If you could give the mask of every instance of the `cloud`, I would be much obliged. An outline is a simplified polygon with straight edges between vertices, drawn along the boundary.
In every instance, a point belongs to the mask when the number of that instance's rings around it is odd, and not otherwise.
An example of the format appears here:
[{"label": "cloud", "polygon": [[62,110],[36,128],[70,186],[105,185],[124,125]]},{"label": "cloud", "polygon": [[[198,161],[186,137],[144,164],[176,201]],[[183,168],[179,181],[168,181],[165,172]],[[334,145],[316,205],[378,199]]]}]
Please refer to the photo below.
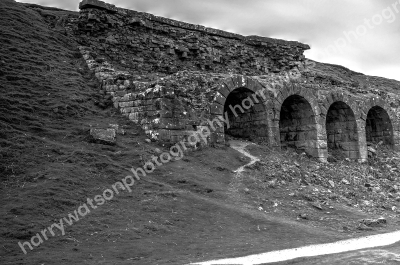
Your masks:
[{"label": "cloud", "polygon": [[[245,35],[257,35],[290,40],[295,40],[309,44],[313,49],[305,53],[307,57],[320,61],[330,63],[342,62],[347,67],[353,70],[370,74],[378,73],[385,77],[400,79],[400,34],[400,0],[349,0],[287,0],[283,1],[265,0],[137,0],[108,0],[108,2],[120,7],[152,13],[157,15],[229,31]],[[365,19],[377,18],[381,15],[382,23],[367,31],[365,35],[351,41],[346,41],[346,46],[339,52],[323,56],[324,49],[334,44],[341,38],[345,38],[344,32],[356,31],[359,26],[365,25]],[[77,10],[79,0],[27,0],[41,5],[54,6],[71,10]],[[397,2],[397,12],[393,5]],[[391,69],[386,72],[378,69]]]}]

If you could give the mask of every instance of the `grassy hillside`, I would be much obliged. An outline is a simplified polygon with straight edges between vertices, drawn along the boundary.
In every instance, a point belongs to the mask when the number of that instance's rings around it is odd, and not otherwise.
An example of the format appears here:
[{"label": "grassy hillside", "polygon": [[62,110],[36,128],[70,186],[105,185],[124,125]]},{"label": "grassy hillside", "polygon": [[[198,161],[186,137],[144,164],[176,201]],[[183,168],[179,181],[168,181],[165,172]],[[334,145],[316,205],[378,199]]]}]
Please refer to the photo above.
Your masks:
[{"label": "grassy hillside", "polygon": [[[331,189],[328,179],[339,183],[347,172],[355,172],[354,177],[371,177],[370,181],[382,189],[378,192],[373,191],[365,200],[387,198],[391,192],[390,207],[395,206],[397,190],[390,190],[399,177],[386,177],[389,169],[384,167],[386,160],[373,160],[370,165],[359,165],[342,161],[333,166],[339,170],[337,174],[328,166],[299,154],[274,152],[263,147],[253,147],[251,151],[263,158],[262,162],[239,177],[231,171],[247,162],[246,158],[229,147],[209,148],[185,154],[183,159],[166,164],[136,183],[131,193],[124,191],[71,225],[65,227],[65,236],[58,232],[24,255],[17,242],[30,241],[32,237],[74,211],[87,200],[109,188],[128,174],[131,167],[140,167],[148,158],[168,149],[156,143],[148,143],[142,129],[121,116],[112,108],[97,108],[98,84],[87,68],[77,49],[77,44],[67,36],[64,28],[60,26],[65,16],[77,16],[77,13],[32,5],[23,5],[10,0],[1,0],[0,5],[0,147],[0,197],[2,204],[0,211],[0,264],[179,264],[228,256],[242,255],[321,242],[328,242],[351,236],[390,230],[398,226],[396,213],[379,205],[355,207],[362,199],[364,180],[347,189],[342,189],[342,183]],[[90,127],[109,128],[110,124],[118,124],[126,132],[117,135],[117,144],[107,145],[92,142],[89,136]],[[384,215],[388,218],[388,225],[367,229],[358,229],[359,219]],[[331,190],[333,195],[327,199],[329,204],[323,204],[324,195],[314,190]],[[312,173],[319,174],[319,182],[314,181]],[[388,157],[382,150],[381,159]],[[321,204],[322,210],[315,206]]]}]

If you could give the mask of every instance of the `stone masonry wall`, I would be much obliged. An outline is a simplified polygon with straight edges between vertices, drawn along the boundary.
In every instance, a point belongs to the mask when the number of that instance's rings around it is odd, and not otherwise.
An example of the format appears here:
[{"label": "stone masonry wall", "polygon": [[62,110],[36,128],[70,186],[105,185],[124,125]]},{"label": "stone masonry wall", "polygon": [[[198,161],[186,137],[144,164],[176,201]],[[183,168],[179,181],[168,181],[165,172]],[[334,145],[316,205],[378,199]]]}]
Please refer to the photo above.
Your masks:
[{"label": "stone masonry wall", "polygon": [[95,59],[101,60],[105,59],[114,65],[119,70],[123,69],[131,72],[135,80],[150,80],[155,77],[172,74],[182,70],[219,72],[220,73],[233,73],[251,75],[260,75],[270,72],[279,72],[285,70],[289,70],[303,62],[305,58],[303,52],[310,47],[300,43],[255,36],[244,37],[240,35],[164,18],[145,13],[120,8],[94,0],[85,0],[80,5],[81,10],[76,34],[80,43],[85,46],[89,47],[94,51]]},{"label": "stone masonry wall", "polygon": [[[69,33],[83,45],[79,48],[88,65],[102,84],[100,90],[105,99],[111,99],[124,116],[139,124],[152,139],[175,143],[203,130],[213,128],[207,143],[225,143],[225,133],[260,140],[274,148],[289,147],[303,150],[325,162],[329,151],[336,149],[348,157],[362,161],[367,160],[367,144],[380,140],[389,145],[400,148],[400,96],[392,91],[356,89],[353,82],[340,81],[313,69],[313,64],[304,59],[303,52],[309,46],[299,43],[252,36],[246,37],[226,32],[158,17],[145,13],[122,9],[96,0],[84,0],[81,4],[81,14],[79,20],[69,22]],[[255,97],[260,101],[235,117],[229,108]],[[209,121],[228,117],[232,126],[228,129],[223,126],[213,126]]]},{"label": "stone masonry wall", "polygon": [[[80,5],[81,11],[79,19],[72,31],[81,45],[81,51],[102,82],[101,93],[112,98],[115,107],[119,107],[122,113],[133,121],[141,124],[148,134],[155,138],[167,141],[174,141],[186,137],[197,126],[202,126],[198,117],[208,115],[203,111],[208,108],[211,102],[193,95],[193,90],[199,91],[201,84],[195,89],[184,89],[181,84],[174,84],[174,80],[162,80],[184,71],[196,71],[229,75],[233,74],[262,75],[271,72],[279,72],[305,66],[303,51],[310,47],[300,43],[255,36],[245,37],[240,35],[154,16],[150,14],[123,9],[96,0],[85,0]],[[209,82],[202,80],[203,84]]]}]

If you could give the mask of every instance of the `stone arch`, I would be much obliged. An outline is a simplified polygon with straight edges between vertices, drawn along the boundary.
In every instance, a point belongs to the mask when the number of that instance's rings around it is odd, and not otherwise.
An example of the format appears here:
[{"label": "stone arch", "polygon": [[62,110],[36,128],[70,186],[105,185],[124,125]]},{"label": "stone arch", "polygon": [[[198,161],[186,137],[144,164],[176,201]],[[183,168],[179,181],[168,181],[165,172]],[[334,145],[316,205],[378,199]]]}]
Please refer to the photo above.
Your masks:
[{"label": "stone arch", "polygon": [[[302,149],[311,155],[318,158],[322,161],[326,161],[327,156],[326,143],[326,137],[324,131],[324,127],[320,121],[320,117],[321,111],[317,99],[313,94],[313,89],[301,85],[296,83],[285,83],[275,98],[273,107],[274,111],[273,124],[273,128],[275,137],[275,145],[279,148],[287,146],[291,146],[298,149]],[[301,112],[294,113],[298,108]]]},{"label": "stone arch", "polygon": [[399,129],[399,123],[398,119],[396,115],[386,103],[385,101],[377,97],[373,97],[368,100],[363,102],[362,107],[362,117],[366,122],[366,139],[367,143],[374,142],[378,142],[383,140],[384,144],[399,148],[399,142],[400,138]]},{"label": "stone arch", "polygon": [[341,101],[343,102],[350,107],[354,114],[356,120],[360,119],[360,118],[362,114],[361,109],[359,108],[357,100],[356,100],[352,98],[347,94],[343,92],[332,92],[327,95],[326,95],[324,99],[320,104],[321,115],[326,116],[330,107],[333,103],[337,101]]},{"label": "stone arch", "polygon": [[291,95],[285,99],[281,106],[279,125],[280,133],[280,142],[281,148],[291,147],[299,150],[303,150],[308,154],[318,158],[318,151],[316,143],[317,139],[316,119],[310,103],[303,97],[298,95]]},{"label": "stone arch", "polygon": [[366,137],[367,143],[378,143],[382,141],[384,145],[393,146],[394,142],[393,135],[393,127],[389,116],[385,109],[379,106],[374,106],[369,110],[367,114],[366,125]]},{"label": "stone arch", "polygon": [[[367,160],[367,149],[365,137],[365,120],[361,119],[362,113],[357,100],[345,93],[340,91],[336,91],[328,94],[320,104],[321,110],[321,117],[324,117],[327,138],[328,150],[342,150],[344,155],[349,158],[363,162]],[[341,139],[341,128],[344,133]],[[339,114],[335,117],[331,116],[327,114],[334,115]],[[329,113],[330,109],[334,112]],[[349,117],[346,119],[346,114]],[[338,136],[335,138],[335,134]]]},{"label": "stone arch", "polygon": [[349,105],[342,101],[336,101],[331,104],[328,110],[326,117],[326,127],[327,135],[328,151],[332,153],[338,151],[346,157],[357,160],[360,158],[359,145],[359,140],[358,133],[357,122],[353,111]]},{"label": "stone arch", "polygon": [[[227,132],[238,136],[242,133],[244,137],[250,136],[256,138],[261,138],[267,141],[269,133],[268,128],[270,128],[267,109],[266,102],[268,97],[267,92],[261,84],[253,78],[241,75],[237,75],[225,79],[221,82],[219,87],[215,94],[210,107],[210,115],[212,123],[219,126],[211,126],[213,142],[223,143],[225,140],[225,133]],[[220,126],[217,120],[225,120],[226,118],[231,119],[230,128],[228,129],[225,122],[225,126]],[[232,109],[234,109],[238,115],[238,118],[232,120]],[[234,107],[240,103],[241,106]],[[248,98],[251,100],[244,100]]]}]

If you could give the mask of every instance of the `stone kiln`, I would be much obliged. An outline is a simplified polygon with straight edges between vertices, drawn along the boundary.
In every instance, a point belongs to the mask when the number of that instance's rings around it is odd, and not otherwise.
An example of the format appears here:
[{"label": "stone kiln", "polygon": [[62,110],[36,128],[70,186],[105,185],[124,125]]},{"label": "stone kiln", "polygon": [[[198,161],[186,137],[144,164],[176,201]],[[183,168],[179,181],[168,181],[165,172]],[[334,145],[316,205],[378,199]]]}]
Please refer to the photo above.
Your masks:
[{"label": "stone kiln", "polygon": [[[210,135],[208,143],[224,143],[226,134],[262,141],[276,148],[294,147],[324,161],[328,158],[328,151],[337,150],[352,159],[364,161],[368,158],[367,142],[380,142],[398,148],[400,144],[399,111],[398,106],[399,96],[386,93],[384,98],[346,83],[321,81],[313,69],[314,62],[306,60],[302,53],[310,47],[302,43],[255,36],[245,36],[116,7],[97,0],[83,0],[80,5],[80,18],[70,24],[70,32],[81,45],[80,49],[90,69],[94,70],[101,83],[101,93],[112,98],[115,107],[119,108],[122,114],[134,122],[139,123],[149,136],[157,140],[175,143],[186,138],[193,133],[210,126],[209,121],[221,116],[229,118],[230,128],[220,127]],[[241,104],[247,99],[253,99],[245,106]]]}]

